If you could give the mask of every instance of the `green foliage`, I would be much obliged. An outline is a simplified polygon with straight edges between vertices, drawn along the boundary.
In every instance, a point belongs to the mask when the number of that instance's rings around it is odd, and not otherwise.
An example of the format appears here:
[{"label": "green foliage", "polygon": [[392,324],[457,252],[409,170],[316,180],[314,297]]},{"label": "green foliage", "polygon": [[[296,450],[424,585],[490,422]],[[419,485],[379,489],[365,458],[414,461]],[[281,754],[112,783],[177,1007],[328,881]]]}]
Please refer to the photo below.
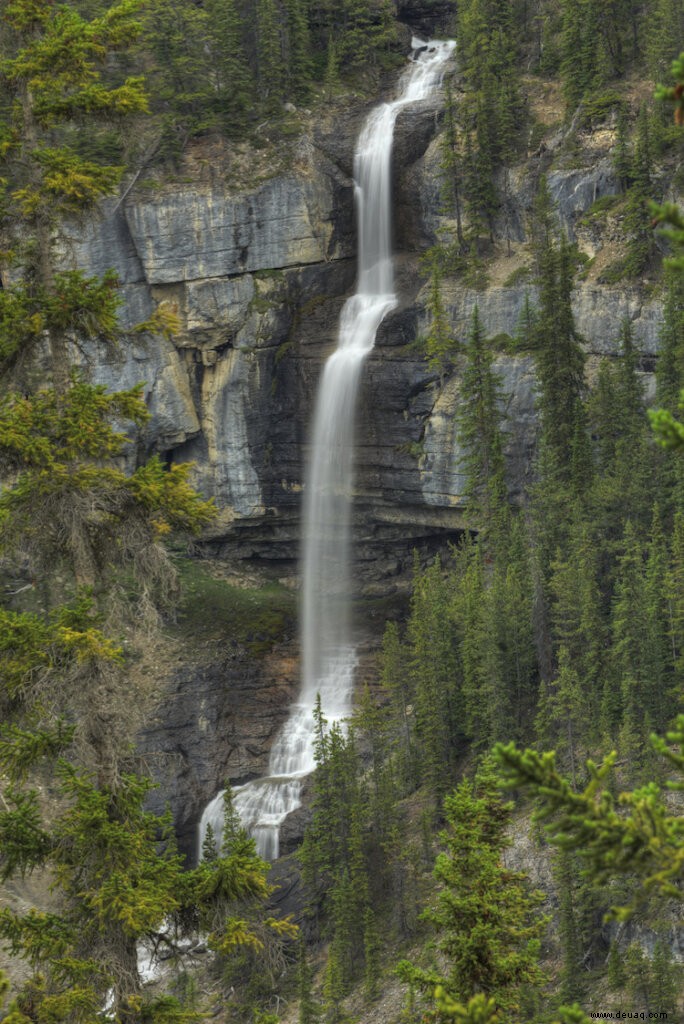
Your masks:
[{"label": "green foliage", "polygon": [[177,604],[177,622],[170,627],[186,645],[190,645],[224,637],[228,634],[237,642],[243,644],[256,655],[266,653],[290,626],[296,611],[292,591],[276,583],[270,583],[254,588],[237,586],[211,572],[211,564],[199,559],[177,557],[174,563],[178,573],[181,591]]},{"label": "green foliage", "polygon": [[96,164],[66,147],[50,144],[46,133],[67,123],[102,117],[121,118],[147,110],[141,78],[130,78],[118,86],[108,86],[101,75],[109,52],[129,44],[141,28],[136,16],[140,5],[134,0],[114,4],[100,17],[86,22],[72,6],[17,0],[4,6],[6,50],[0,68],[4,81],[16,101],[5,109],[3,154],[9,169],[3,204],[15,221],[27,221],[44,233],[46,226],[56,224],[60,217],[87,209],[115,186],[123,168]]},{"label": "green foliage", "polygon": [[[175,465],[167,470],[156,457],[129,476],[110,462],[126,452],[130,437],[113,427],[111,419],[122,418],[140,424],[148,418],[140,387],[109,395],[103,386],[93,386],[76,377],[65,396],[52,389],[26,396],[9,393],[0,403],[0,460],[14,475],[14,485],[5,489],[0,501],[0,542],[6,551],[29,550],[38,565],[54,565],[56,561],[73,567],[77,583],[101,586],[116,562],[130,562],[137,552],[144,557],[147,587],[155,587],[155,574],[164,570],[163,561],[156,569],[149,556],[159,538],[173,530],[196,532],[213,517],[213,503],[203,501],[188,483],[189,466]],[[115,541],[117,533],[126,539]]]},{"label": "green foliage", "polygon": [[503,867],[501,854],[508,844],[505,834],[511,805],[504,805],[497,793],[490,772],[483,769],[474,784],[464,780],[445,800],[444,808],[448,829],[439,835],[444,851],[437,856],[435,875],[441,890],[423,915],[437,930],[437,946],[445,956],[448,972],[443,978],[433,970],[425,970],[402,960],[396,971],[403,980],[431,996],[439,985],[441,1007],[447,1009],[445,998],[462,1003],[479,994],[493,1000],[509,1021],[526,1019],[522,1004],[525,988],[543,984],[544,975],[538,965],[539,941],[547,922],[535,912],[544,896],[527,891],[525,875]]},{"label": "green foliage", "polygon": [[[585,862],[593,877],[598,883],[619,874],[636,874],[640,881],[640,888],[631,904],[612,911],[620,918],[626,918],[637,903],[653,891],[680,900],[679,884],[684,870],[684,823],[680,817],[671,813],[657,784],[651,782],[638,789],[621,793],[617,801],[608,787],[617,755],[613,752],[598,765],[589,760],[586,765],[590,781],[579,793],[556,771],[554,752],[540,754],[531,750],[520,751],[512,744],[497,744],[495,753],[509,785],[530,790],[541,799],[541,807],[538,818],[554,817],[547,828],[552,842],[562,848],[572,847]],[[675,730],[667,734],[666,740],[652,736],[652,747],[681,774],[684,770],[684,716],[679,715]],[[683,789],[684,781],[668,782],[669,789]]]},{"label": "green foliage", "polygon": [[540,307],[535,320],[536,338],[536,360],[539,383],[538,403],[542,424],[542,444],[547,456],[552,474],[559,480],[578,479],[584,468],[566,456],[574,450],[584,430],[584,410],[582,402],[584,387],[584,355],[574,323],[571,304],[571,293],[573,285],[573,253],[564,239],[557,246],[550,237],[542,245],[539,255],[540,279]]},{"label": "green foliage", "polygon": [[458,350],[458,346],[453,336],[444,305],[441,292],[442,276],[438,261],[433,259],[431,268],[430,287],[426,308],[430,318],[430,326],[425,339],[425,349],[428,359],[430,368],[438,371],[442,379]]},{"label": "green foliage", "polygon": [[474,522],[493,525],[507,500],[500,410],[503,400],[499,379],[493,370],[493,354],[483,334],[477,304],[473,312],[466,353],[466,362],[461,379],[461,399],[457,414],[460,441],[466,453],[461,465],[466,479],[464,494],[468,502],[469,513]]}]

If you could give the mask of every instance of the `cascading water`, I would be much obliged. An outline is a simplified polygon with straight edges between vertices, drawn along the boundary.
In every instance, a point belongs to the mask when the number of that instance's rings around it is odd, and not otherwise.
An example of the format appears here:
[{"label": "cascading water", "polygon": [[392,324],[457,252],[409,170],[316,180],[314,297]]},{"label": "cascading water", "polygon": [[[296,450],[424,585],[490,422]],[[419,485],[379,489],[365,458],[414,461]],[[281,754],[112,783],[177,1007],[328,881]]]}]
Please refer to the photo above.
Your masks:
[{"label": "cascading water", "polygon": [[[356,657],[350,626],[351,501],[353,488],[353,448],[356,399],[362,363],[374,344],[377,330],[385,315],[396,305],[391,244],[391,153],[395,120],[402,107],[428,97],[440,83],[444,67],[455,45],[452,41],[426,43],[414,38],[411,64],[401,79],[398,98],[371,111],[358,139],[354,162],[355,196],[358,224],[358,290],[343,306],[337,350],[327,359],[319,387],[312,430],[312,452],[305,494],[302,593],[302,683],[300,695],[271,750],[268,775],[234,789],[234,804],[244,826],[255,838],[259,854],[267,860],[277,859],[279,828],[285,817],[300,805],[301,779],[313,770],[314,710],[318,694],[327,721],[343,720],[350,715]],[[208,824],[219,837],[223,826],[223,792],[218,795],[203,811],[198,844],[201,851]]]}]

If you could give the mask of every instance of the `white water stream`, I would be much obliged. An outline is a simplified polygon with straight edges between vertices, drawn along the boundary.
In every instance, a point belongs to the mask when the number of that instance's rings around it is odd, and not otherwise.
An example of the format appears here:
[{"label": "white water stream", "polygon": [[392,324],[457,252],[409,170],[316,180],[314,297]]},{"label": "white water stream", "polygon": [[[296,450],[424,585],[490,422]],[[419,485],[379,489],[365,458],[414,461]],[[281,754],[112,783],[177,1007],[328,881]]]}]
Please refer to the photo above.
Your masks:
[{"label": "white water stream", "polygon": [[[338,346],[325,365],[319,387],[313,423],[311,460],[306,483],[303,521],[302,620],[301,626],[302,684],[298,702],[294,705],[271,750],[268,775],[234,789],[234,804],[246,829],[255,837],[259,854],[270,862],[278,857],[279,828],[285,817],[300,805],[301,779],[313,770],[314,709],[318,693],[327,721],[342,721],[351,714],[356,655],[350,625],[351,505],[354,482],[353,464],[354,426],[358,384],[363,361],[374,345],[377,330],[385,315],[396,306],[391,241],[391,154],[395,120],[402,107],[426,98],[438,87],[455,43],[438,41],[426,43],[414,38],[411,62],[400,80],[398,98],[372,110],[358,138],[354,163],[355,195],[358,225],[358,291],[345,304],[341,313]],[[199,832],[200,855],[208,823],[219,838],[223,825],[223,793],[219,793],[203,812]]]}]

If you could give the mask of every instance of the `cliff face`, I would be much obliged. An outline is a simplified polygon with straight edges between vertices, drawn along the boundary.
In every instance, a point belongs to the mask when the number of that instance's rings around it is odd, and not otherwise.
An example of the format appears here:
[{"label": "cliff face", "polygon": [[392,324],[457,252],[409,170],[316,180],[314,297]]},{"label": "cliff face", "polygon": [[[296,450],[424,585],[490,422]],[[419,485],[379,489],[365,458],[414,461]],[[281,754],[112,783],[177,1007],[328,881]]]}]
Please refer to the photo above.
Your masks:
[{"label": "cliff face", "polygon": [[[242,153],[241,186],[231,181],[233,162],[222,149],[191,152],[179,180],[135,184],[121,203],[109,202],[87,234],[65,239],[65,258],[96,274],[114,266],[121,280],[123,324],[130,328],[161,305],[177,315],[181,327],[173,338],[134,334],[117,351],[95,346],[86,354],[95,379],[117,389],[142,381],[151,418],[130,460],[157,450],[168,462],[194,460],[196,486],[215,499],[220,514],[204,542],[215,556],[258,561],[285,576],[295,573],[299,547],[300,499],[314,393],[323,360],[335,345],[340,308],[355,283],[355,248],[352,170],[354,144],[365,110],[360,102],[323,120],[304,119],[304,133],[288,147],[275,172],[262,160],[252,172]],[[419,255],[452,225],[440,212],[440,99],[402,111],[396,124],[394,155],[398,308],[385,319],[364,371],[357,428],[356,575],[366,593],[388,595],[406,576],[413,548],[434,551],[463,529],[463,479],[456,421],[460,383],[456,373],[440,381],[415,343],[429,326]],[[509,485],[515,499],[530,474],[536,435],[534,362],[529,355],[511,354],[504,341],[514,334],[527,297],[536,299],[528,271],[527,225],[539,174],[544,173],[568,233],[594,262],[573,295],[576,324],[586,343],[590,376],[599,358],[614,352],[622,319],[631,320],[646,382],[650,386],[662,310],[659,301],[637,286],[602,287],[596,279],[613,249],[610,226],[585,217],[594,200],[618,191],[609,158],[616,131],[610,126],[573,147],[572,166],[563,165],[563,134],[550,130],[541,148],[508,174],[486,286],[477,290],[452,280],[443,295],[455,336],[464,338],[476,302],[487,335],[503,339],[496,365],[505,399]],[[239,783],[265,770],[270,744],[297,686],[296,651],[286,647],[265,661],[224,645],[199,662],[190,654],[167,676],[166,695],[141,741],[143,751],[164,755],[158,769],[160,806],[170,800],[184,849],[191,854],[200,809],[228,779]]]},{"label": "cliff face", "polygon": [[[162,304],[177,314],[182,328],[171,341],[160,336],[138,336],[115,352],[93,350],[91,358],[96,379],[117,388],[143,380],[151,419],[139,446],[146,452],[157,450],[169,461],[195,460],[197,486],[216,499],[220,515],[208,539],[217,553],[271,561],[291,570],[297,560],[300,495],[312,401],[322,361],[335,344],[339,310],[354,280],[353,147],[363,112],[360,105],[333,123],[309,124],[279,172],[249,188],[229,184],[222,156],[207,170],[207,159],[195,179],[134,187],[122,202],[105,205],[101,220],[67,249],[68,256],[94,273],[114,266],[122,281],[122,320],[129,328]],[[457,377],[438,381],[413,343],[428,326],[417,257],[449,223],[440,215],[440,102],[436,99],[407,110],[398,118],[394,150],[397,268],[401,305],[382,325],[375,350],[368,359],[359,410],[356,520],[359,556],[366,584],[383,590],[402,569],[413,546],[433,547],[462,527],[462,478],[454,415],[460,395]],[[489,287],[479,291],[453,284],[445,296],[455,335],[464,338],[475,302],[489,335],[513,335],[527,295],[534,301],[534,288],[524,282],[526,227],[537,177],[544,170],[562,222],[587,255],[599,261],[607,239],[580,219],[595,200],[618,190],[609,159],[615,133],[609,128],[588,142],[570,169],[555,165],[564,139],[557,132],[537,153],[511,172],[496,232],[507,254],[494,261]],[[645,372],[652,370],[661,308],[638,287],[600,287],[589,273],[573,296],[576,322],[591,355],[611,354],[623,318],[631,319]],[[496,363],[507,398],[510,486],[515,495],[529,471],[535,436],[533,364],[529,357],[501,354]]]}]

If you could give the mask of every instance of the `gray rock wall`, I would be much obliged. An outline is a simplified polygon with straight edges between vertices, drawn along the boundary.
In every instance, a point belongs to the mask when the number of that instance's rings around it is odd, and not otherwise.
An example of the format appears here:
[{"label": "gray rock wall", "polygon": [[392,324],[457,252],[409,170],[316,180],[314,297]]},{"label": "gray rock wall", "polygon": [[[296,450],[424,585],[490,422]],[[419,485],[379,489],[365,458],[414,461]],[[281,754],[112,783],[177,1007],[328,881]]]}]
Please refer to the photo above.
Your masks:
[{"label": "gray rock wall", "polygon": [[[355,240],[351,170],[355,137],[365,111],[359,106],[334,123],[317,125],[298,146],[296,165],[251,188],[237,189],[214,179],[209,183],[174,182],[130,192],[121,203],[104,204],[100,220],[83,234],[67,231],[64,256],[98,274],[114,266],[122,282],[122,324],[129,329],[161,305],[175,313],[181,326],[172,342],[159,336],[136,336],[114,353],[97,347],[90,354],[95,378],[113,388],[143,381],[152,418],[141,444],[143,451],[160,450],[168,461],[194,460],[196,485],[216,499],[220,514],[209,536],[216,551],[293,565],[297,559],[299,505],[313,396],[322,362],[335,345],[340,305],[353,285]],[[462,527],[462,458],[455,419],[459,401],[458,373],[440,382],[424,363],[416,341],[429,328],[418,255],[453,225],[444,217],[440,194],[441,104],[438,98],[402,112],[397,121],[394,157],[397,269],[401,305],[382,326],[367,365],[359,409],[356,519],[366,578],[385,578],[403,567],[412,544],[439,542]],[[616,189],[608,149],[589,153],[585,166],[547,166],[563,140],[554,136],[545,155],[537,155],[510,172],[496,234],[522,253],[536,180],[544,169],[565,230],[585,244],[578,220],[594,201]],[[637,344],[652,369],[662,311],[659,301],[633,286],[607,288],[585,281],[572,296],[576,322],[590,355],[613,356],[622,319],[631,320]],[[533,361],[502,354],[496,364],[504,394],[510,488],[516,496],[529,473],[536,435]],[[537,294],[531,285],[496,283],[480,292],[453,281],[444,294],[455,336],[465,340],[475,303],[488,335],[513,335],[527,296],[534,302]]]}]

